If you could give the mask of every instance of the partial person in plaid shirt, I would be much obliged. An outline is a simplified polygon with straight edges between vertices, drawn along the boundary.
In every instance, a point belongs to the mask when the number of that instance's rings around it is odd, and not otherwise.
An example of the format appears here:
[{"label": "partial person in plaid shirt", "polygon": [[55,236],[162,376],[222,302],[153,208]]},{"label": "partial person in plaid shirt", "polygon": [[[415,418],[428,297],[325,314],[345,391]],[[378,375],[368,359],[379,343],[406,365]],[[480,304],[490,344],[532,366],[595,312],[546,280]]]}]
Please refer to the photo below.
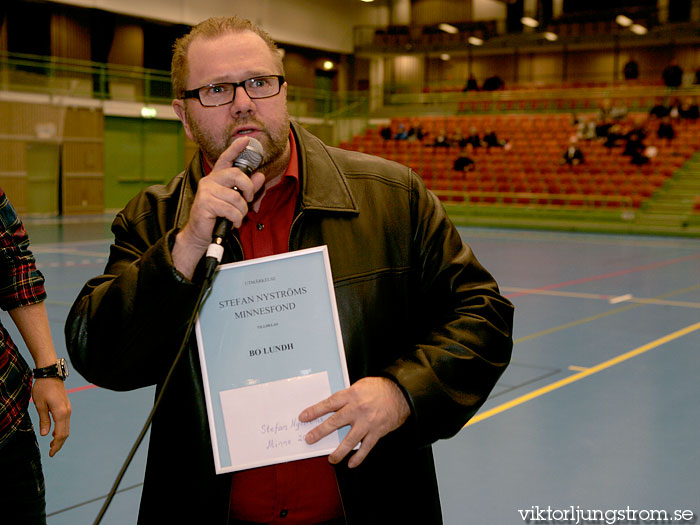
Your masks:
[{"label": "partial person in plaid shirt", "polygon": [[38,444],[28,412],[29,400],[33,398],[39,417],[40,434],[45,437],[51,429],[51,416],[55,424],[49,454],[52,458],[60,449],[68,437],[71,408],[63,382],[64,376],[50,373],[54,367],[58,372],[57,359],[51,336],[47,314],[43,301],[46,297],[43,275],[35,268],[35,260],[29,248],[29,240],[21,221],[0,187],[0,307],[8,312],[21,334],[32,356],[41,378],[36,378],[32,386],[32,371],[19,352],[5,328],[0,323],[0,504],[0,522],[11,524],[46,524],[44,481]]}]

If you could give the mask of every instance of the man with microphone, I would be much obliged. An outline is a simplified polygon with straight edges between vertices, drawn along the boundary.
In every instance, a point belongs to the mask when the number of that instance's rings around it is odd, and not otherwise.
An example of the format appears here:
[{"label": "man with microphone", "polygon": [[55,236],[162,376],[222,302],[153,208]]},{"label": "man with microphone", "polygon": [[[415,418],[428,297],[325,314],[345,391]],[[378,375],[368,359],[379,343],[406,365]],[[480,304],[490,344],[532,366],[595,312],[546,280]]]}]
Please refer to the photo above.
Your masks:
[{"label": "man with microphone", "polygon": [[[196,523],[441,523],[440,505],[430,444],[455,434],[481,406],[511,357],[512,305],[500,295],[494,281],[463,242],[438,201],[410,169],[379,158],[331,148],[289,119],[286,104],[287,86],[280,56],[271,37],[247,21],[232,17],[205,20],[176,43],[173,60],[174,108],[188,136],[201,147],[189,167],[166,185],[145,189],[113,221],[114,241],[105,273],[87,282],[72,308],[65,331],[74,367],[93,383],[120,391],[162,383],[176,353],[203,278],[205,258],[218,217],[233,225],[221,240],[224,263],[323,245],[328,247],[351,386],[305,409],[298,417],[303,423],[329,413],[330,417],[307,433],[306,442],[314,443],[342,426],[351,426],[347,437],[330,456],[216,476],[195,338],[177,368],[154,418],[138,523],[181,521]],[[254,138],[262,147],[262,162],[250,176],[235,166]]]}]

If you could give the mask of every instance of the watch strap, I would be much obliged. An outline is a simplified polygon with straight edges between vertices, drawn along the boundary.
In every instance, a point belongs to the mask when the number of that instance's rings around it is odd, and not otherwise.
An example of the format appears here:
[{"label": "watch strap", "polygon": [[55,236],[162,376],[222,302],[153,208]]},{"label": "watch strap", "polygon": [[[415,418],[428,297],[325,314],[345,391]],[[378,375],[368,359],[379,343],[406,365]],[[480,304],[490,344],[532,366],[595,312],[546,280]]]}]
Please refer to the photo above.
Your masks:
[{"label": "watch strap", "polygon": [[66,362],[64,358],[59,358],[55,364],[45,367],[34,369],[33,372],[35,379],[48,378],[59,378],[65,381],[65,380],[68,375],[68,370]]}]

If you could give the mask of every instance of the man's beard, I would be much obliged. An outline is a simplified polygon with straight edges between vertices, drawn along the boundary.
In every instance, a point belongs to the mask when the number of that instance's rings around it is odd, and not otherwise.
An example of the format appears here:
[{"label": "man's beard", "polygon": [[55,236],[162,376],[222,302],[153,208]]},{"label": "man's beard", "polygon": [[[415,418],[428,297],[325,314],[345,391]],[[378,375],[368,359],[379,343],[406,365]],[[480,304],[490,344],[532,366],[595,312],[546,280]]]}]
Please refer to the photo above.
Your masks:
[{"label": "man's beard", "polygon": [[[275,162],[284,152],[288,141],[290,124],[288,114],[278,129],[271,129],[252,119],[241,119],[233,123],[222,133],[216,138],[202,129],[196,119],[188,115],[188,121],[193,137],[205,156],[210,162],[215,163],[221,155],[234,140],[233,130],[239,126],[252,125],[261,130],[265,138],[263,146],[263,160],[256,170],[265,171],[265,167]],[[240,134],[234,138],[245,137],[245,134]]]}]

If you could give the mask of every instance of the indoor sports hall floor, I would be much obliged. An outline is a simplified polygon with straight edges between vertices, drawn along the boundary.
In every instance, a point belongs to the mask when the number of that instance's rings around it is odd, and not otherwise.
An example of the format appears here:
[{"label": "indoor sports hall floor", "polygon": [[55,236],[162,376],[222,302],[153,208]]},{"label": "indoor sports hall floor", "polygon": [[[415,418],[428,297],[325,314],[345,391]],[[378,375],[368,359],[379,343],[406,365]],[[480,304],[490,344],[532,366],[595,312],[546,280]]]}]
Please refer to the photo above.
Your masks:
[{"label": "indoor sports hall floor", "polygon": [[[631,523],[637,510],[636,520],[657,517],[648,511],[666,511],[669,518],[700,515],[700,408],[700,239],[624,236],[462,228],[461,233],[516,306],[513,362],[476,418],[455,437],[434,446],[445,524],[518,524],[530,513],[531,523],[576,523],[576,514],[584,524],[589,511],[600,511],[598,523]],[[47,485],[47,505],[49,525],[78,525],[92,523],[151,407],[153,389],[122,393],[95,388],[74,372],[67,381],[73,413],[70,438],[58,456],[48,459],[48,439],[40,439]],[[111,238],[105,218],[92,221],[25,221],[37,259],[47,281],[49,315],[59,356],[66,356],[63,326],[70,307],[81,286],[89,278],[102,272]],[[102,523],[121,525],[135,523],[145,460],[145,443],[138,453]],[[2,323],[10,326],[9,316],[3,314]]]}]

